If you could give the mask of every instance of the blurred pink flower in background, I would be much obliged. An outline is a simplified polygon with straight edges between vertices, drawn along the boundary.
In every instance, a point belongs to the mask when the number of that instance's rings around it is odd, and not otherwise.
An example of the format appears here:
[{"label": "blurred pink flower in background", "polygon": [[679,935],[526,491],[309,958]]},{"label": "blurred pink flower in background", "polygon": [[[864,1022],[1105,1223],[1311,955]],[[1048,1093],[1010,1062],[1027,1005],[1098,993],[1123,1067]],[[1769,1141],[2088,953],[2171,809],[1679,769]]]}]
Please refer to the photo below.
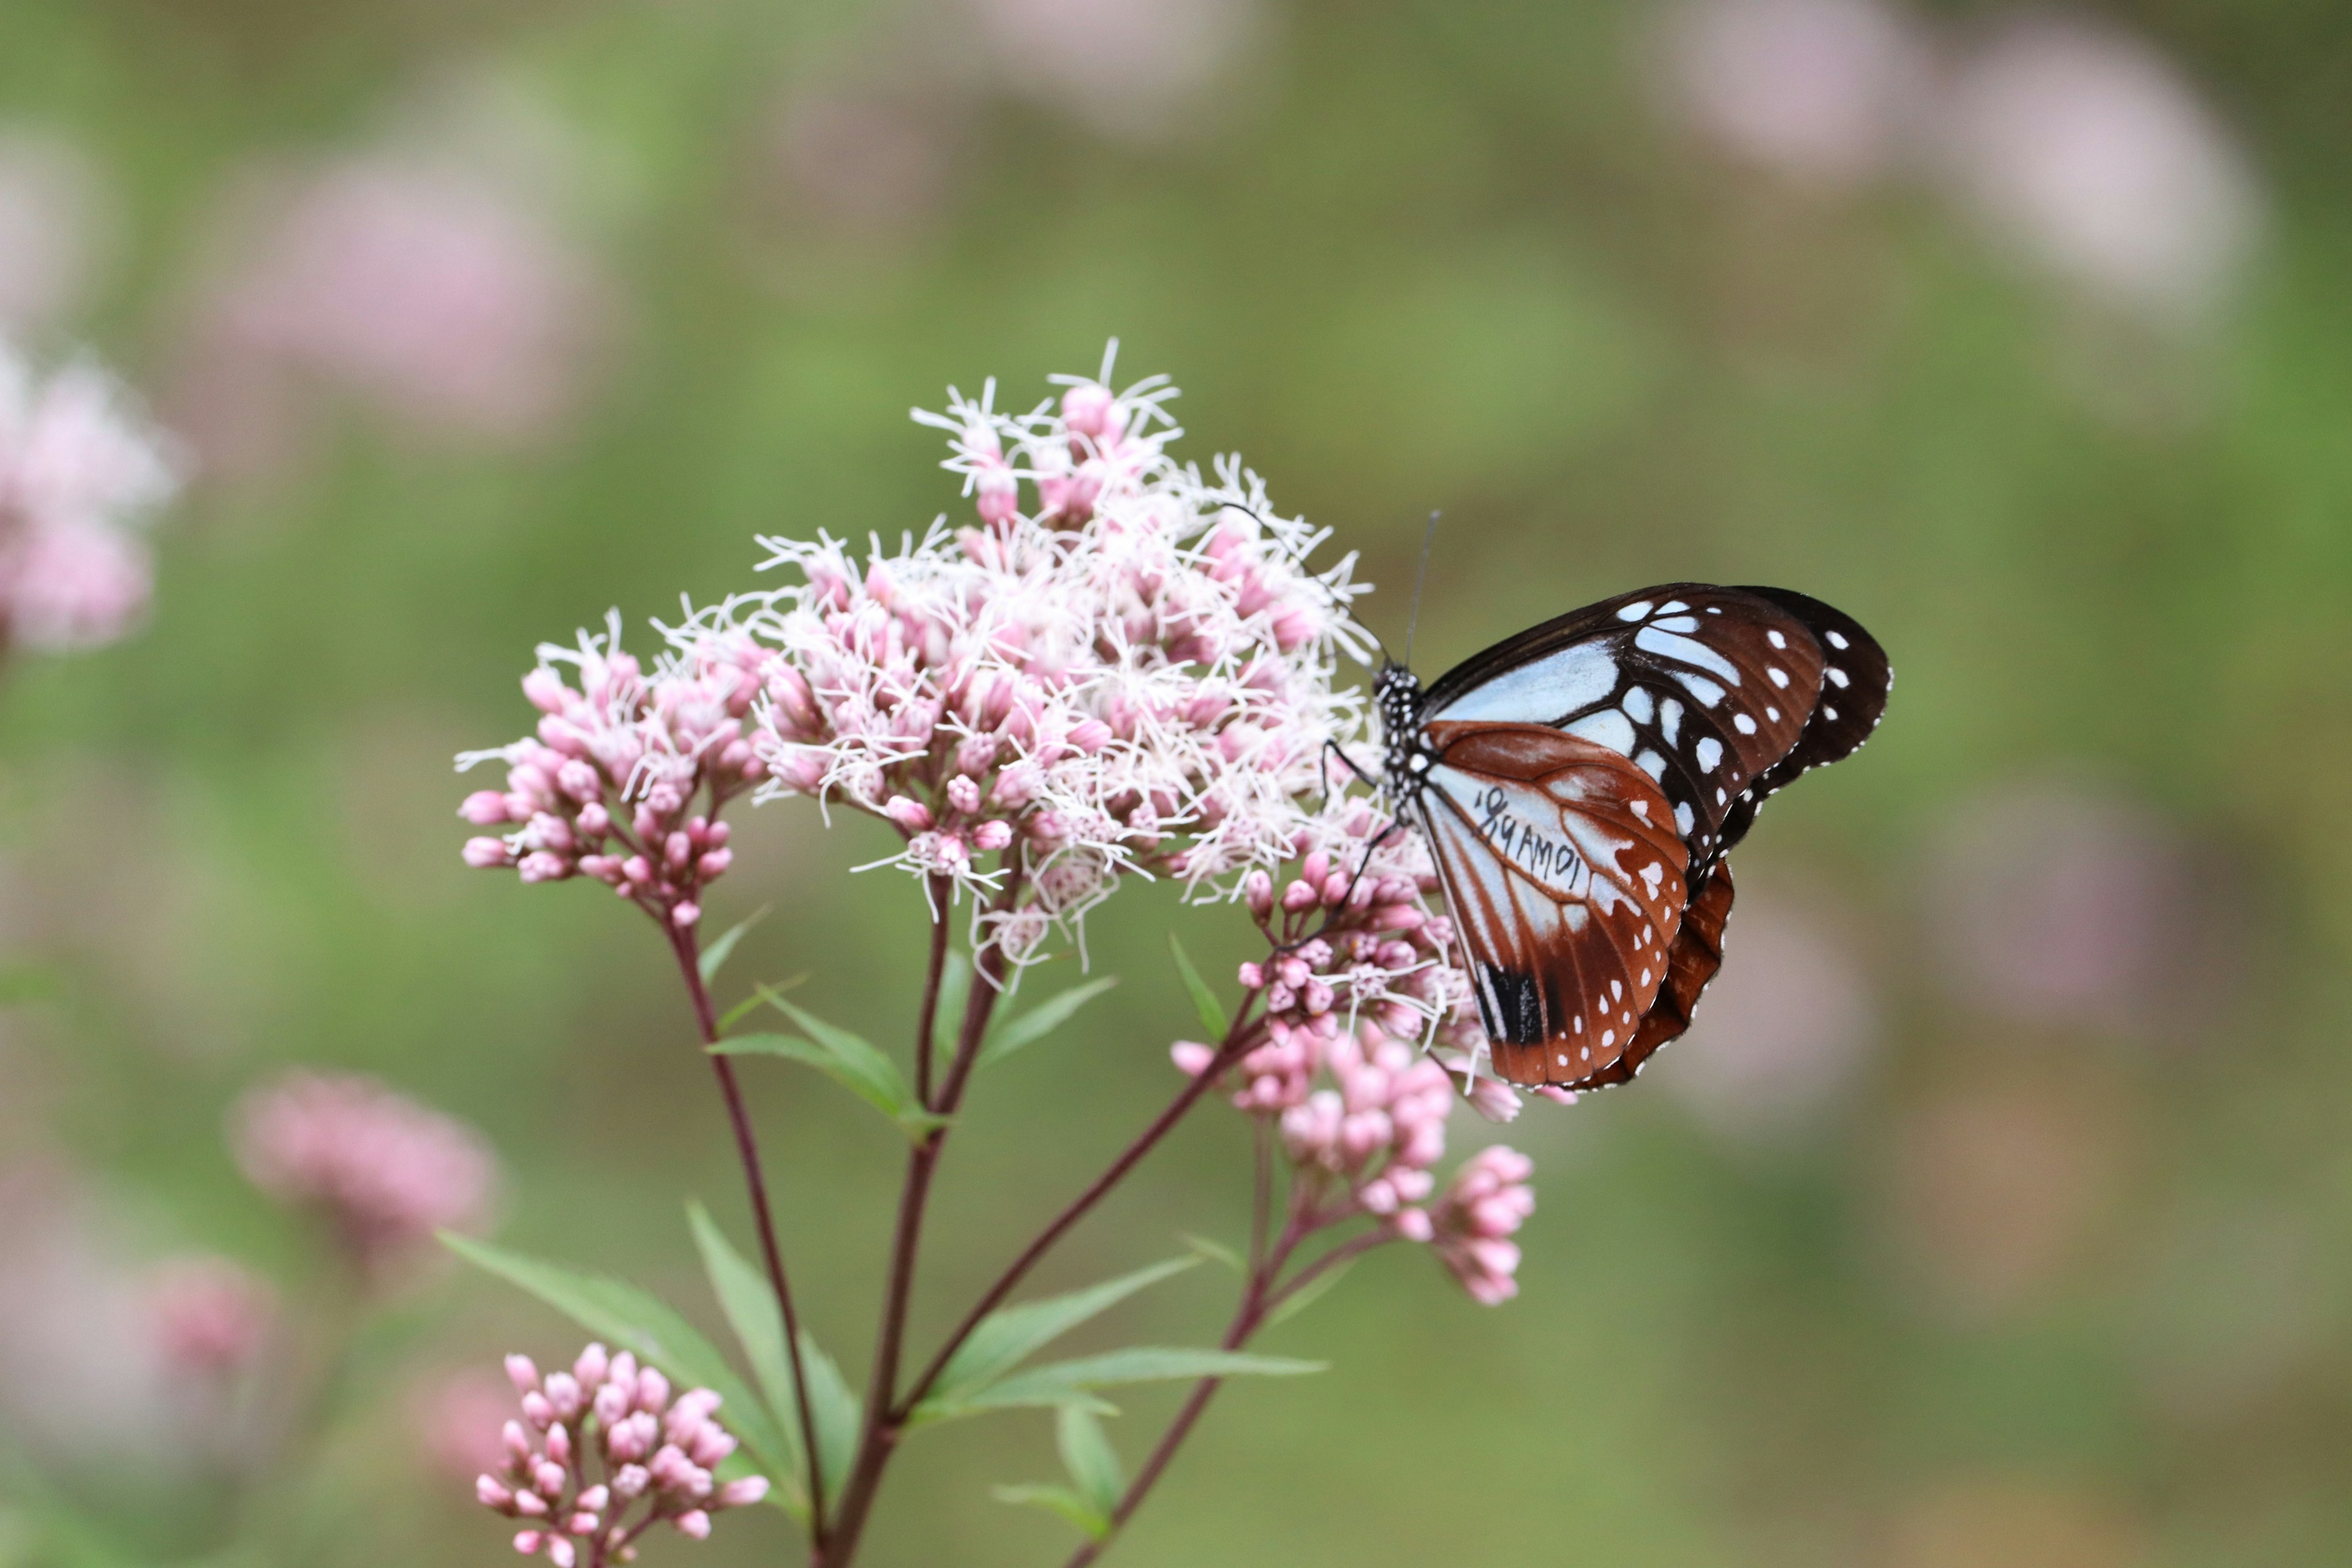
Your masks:
[{"label": "blurred pink flower in background", "polygon": [[1253,0],[966,0],[999,75],[1017,92],[1069,115],[1100,134],[1139,140],[1160,140],[1184,131],[1192,113],[1243,58],[1265,22]]},{"label": "blurred pink flower in background", "polygon": [[248,471],[281,461],[298,436],[308,382],[346,391],[425,434],[461,442],[510,447],[546,438],[578,407],[609,322],[609,294],[592,267],[532,199],[455,161],[386,151],[254,182],[232,202],[225,247],[231,258],[202,299],[192,327],[187,384],[182,389],[190,425],[209,455],[231,471]]},{"label": "blurred pink flower in background", "polygon": [[506,1377],[477,1366],[425,1376],[411,1386],[406,1403],[411,1424],[422,1457],[439,1477],[457,1483],[470,1483],[478,1473],[499,1468],[507,1457],[500,1435],[501,1425],[514,1411],[515,1390]]},{"label": "blurred pink flower in background", "polygon": [[0,327],[22,329],[45,324],[70,312],[86,299],[104,249],[112,216],[110,195],[95,162],[64,135],[20,126],[0,131]]},{"label": "blurred pink flower in background", "polygon": [[1903,13],[1874,0],[1695,0],[1667,16],[1663,81],[1673,109],[1727,153],[1801,184],[1832,190],[1848,190],[1890,172],[1902,156],[1928,74],[1928,50],[1919,30]]},{"label": "blurred pink flower in background", "polygon": [[1962,59],[1939,100],[1935,134],[1942,172],[2006,243],[2098,294],[2168,316],[2196,317],[2222,303],[2259,236],[2263,206],[2253,175],[2229,134],[2179,71],[2148,43],[2101,22],[2040,16],[2004,26]]},{"label": "blurred pink flower in background", "polygon": [[153,1269],[149,1279],[148,1306],[157,1343],[168,1366],[199,1377],[234,1374],[251,1364],[263,1348],[277,1312],[276,1292],[268,1282],[229,1259],[209,1254],[167,1259]]},{"label": "blurred pink flower in background", "polygon": [[364,1272],[376,1276],[413,1256],[438,1229],[478,1227],[487,1220],[498,1174],[495,1155],[478,1132],[365,1077],[296,1070],[246,1094],[231,1114],[231,1143],[240,1166],[257,1188],[279,1201],[320,1212]]},{"label": "blurred pink flower in background", "polygon": [[48,652],[100,645],[130,631],[146,609],[152,581],[146,543],[137,531],[179,486],[178,459],[171,442],[148,425],[115,379],[86,358],[43,378],[0,340],[0,616],[8,643]]},{"label": "blurred pink flower in background", "polygon": [[1726,947],[1723,969],[1708,987],[1687,1037],[1665,1051],[1648,1075],[1679,1095],[1699,1119],[1717,1131],[1737,1136],[1785,1134],[1816,1121],[1848,1089],[1878,1037],[1879,1008],[1870,976],[1839,923],[1803,904],[1756,894],[1744,872],[1740,911]]},{"label": "blurred pink flower in background", "polygon": [[2244,911],[2233,876],[2150,807],[2084,784],[2061,781],[2001,785],[1960,805],[1933,837],[1920,886],[1933,956],[1953,994],[1970,1007],[2023,1023],[2179,1037],[2221,1016],[2239,970]]}]

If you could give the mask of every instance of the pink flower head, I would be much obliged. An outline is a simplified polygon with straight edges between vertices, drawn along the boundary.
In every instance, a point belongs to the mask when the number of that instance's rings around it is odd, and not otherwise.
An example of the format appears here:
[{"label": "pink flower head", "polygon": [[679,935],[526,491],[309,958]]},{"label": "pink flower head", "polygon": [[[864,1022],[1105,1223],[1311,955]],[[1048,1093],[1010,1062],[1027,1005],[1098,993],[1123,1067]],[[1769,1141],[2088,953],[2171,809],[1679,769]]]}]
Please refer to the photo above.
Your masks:
[{"label": "pink flower head", "polygon": [[1515,1275],[1521,1254],[1509,1239],[1534,1208],[1534,1195],[1527,1182],[1534,1167],[1525,1155],[1497,1144],[1480,1151],[1460,1169],[1433,1213],[1434,1249],[1439,1258],[1476,1301],[1494,1306],[1517,1295]]},{"label": "pink flower head", "polygon": [[89,361],[79,362],[40,382],[5,342],[0,342],[0,631],[10,643],[51,651],[94,646],[116,639],[132,628],[146,611],[152,572],[140,526],[178,487],[177,460],[168,441],[148,426],[113,379]]},{"label": "pink flower head", "polygon": [[694,1540],[709,1536],[714,1512],[755,1503],[766,1496],[771,1483],[758,1475],[720,1483],[711,1472],[735,1450],[736,1441],[715,1418],[721,1398],[708,1389],[692,1389],[671,1399],[667,1381],[625,1352],[614,1356],[602,1344],[590,1344],[569,1370],[541,1376],[527,1357],[509,1356],[507,1368],[521,1397],[524,1419],[505,1424],[502,1461],[475,1479],[476,1498],[482,1505],[526,1526],[515,1543],[525,1556],[543,1552],[559,1566],[583,1561],[632,1562],[636,1552],[631,1542],[649,1525],[664,1521]]},{"label": "pink flower head", "polygon": [[[904,837],[899,867],[974,894],[974,942],[1018,963],[1043,956],[1049,930],[1068,932],[1128,876],[1171,876],[1205,900],[1229,897],[1243,874],[1286,860],[1324,788],[1318,764],[1325,740],[1355,735],[1363,720],[1359,694],[1333,684],[1338,658],[1370,647],[1350,619],[1352,557],[1310,566],[1323,533],[1273,511],[1260,479],[1228,459],[1209,478],[1171,457],[1171,386],[1157,377],[1113,392],[1108,362],[1098,376],[1064,378],[1067,394],[1022,415],[998,411],[992,381],[975,403],[951,392],[948,412],[917,417],[949,433],[948,469],[965,478],[972,520],[856,552],[845,541],[767,539],[768,566],[792,568],[799,583],[725,601],[666,631],[677,658],[714,644],[732,649],[755,694],[745,726],[761,775],[760,798],[803,794],[884,816]],[[568,851],[509,837],[509,865],[543,849],[553,875]]]},{"label": "pink flower head", "polygon": [[218,1375],[235,1373],[251,1364],[265,1342],[276,1312],[276,1294],[268,1282],[225,1258],[196,1256],[170,1260],[157,1267],[150,1281],[148,1305],[156,1342],[168,1365],[197,1374]]},{"label": "pink flower head", "polygon": [[704,889],[731,866],[730,827],[718,817],[722,806],[767,773],[746,732],[746,718],[777,659],[745,637],[718,635],[685,639],[649,671],[621,647],[617,611],[602,636],[581,632],[576,648],[542,644],[539,664],[522,681],[524,695],[541,713],[534,737],[458,757],[461,771],[489,761],[507,764],[505,790],[478,790],[465,798],[458,814],[475,826],[510,827],[505,835],[471,837],[461,851],[467,864],[482,868],[514,868],[525,882],[558,881],[582,875],[604,883],[671,927],[689,928],[699,921]]},{"label": "pink flower head", "polygon": [[246,1094],[232,1115],[231,1142],[241,1167],[257,1187],[282,1202],[319,1211],[362,1268],[373,1274],[409,1256],[442,1227],[475,1227],[485,1220],[497,1178],[496,1156],[478,1132],[365,1077],[296,1070]]}]

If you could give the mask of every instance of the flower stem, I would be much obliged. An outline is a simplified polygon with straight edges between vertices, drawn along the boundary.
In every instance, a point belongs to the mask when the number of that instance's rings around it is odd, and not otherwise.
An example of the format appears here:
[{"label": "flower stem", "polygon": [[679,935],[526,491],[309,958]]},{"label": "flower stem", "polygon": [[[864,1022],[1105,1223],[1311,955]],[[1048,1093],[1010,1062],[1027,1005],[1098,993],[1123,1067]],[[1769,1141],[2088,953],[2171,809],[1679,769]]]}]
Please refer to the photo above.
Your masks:
[{"label": "flower stem", "polygon": [[[803,1364],[797,1315],[776,1233],[752,1124],[731,1061],[726,1055],[712,1053],[709,1058],[731,1124],[769,1278],[782,1316],[805,1458],[810,1496],[810,1535],[814,1552],[822,1554],[827,1534],[821,1458],[815,1435]],[[714,1006],[701,973],[695,933],[670,926],[672,946],[690,995],[705,1043],[716,1044],[720,1037]]]},{"label": "flower stem", "polygon": [[1256,1032],[1249,1013],[1257,994],[1252,992],[1244,1000],[1209,1068],[1192,1079],[1152,1123],[1139,1135],[1087,1188],[1067,1205],[1009,1265],[948,1337],[910,1388],[893,1417],[903,1421],[931,1388],[951,1357],[983,1320],[1000,1306],[1045,1253],[1127,1175],[1199,1100],[1220,1074],[1255,1043]]}]

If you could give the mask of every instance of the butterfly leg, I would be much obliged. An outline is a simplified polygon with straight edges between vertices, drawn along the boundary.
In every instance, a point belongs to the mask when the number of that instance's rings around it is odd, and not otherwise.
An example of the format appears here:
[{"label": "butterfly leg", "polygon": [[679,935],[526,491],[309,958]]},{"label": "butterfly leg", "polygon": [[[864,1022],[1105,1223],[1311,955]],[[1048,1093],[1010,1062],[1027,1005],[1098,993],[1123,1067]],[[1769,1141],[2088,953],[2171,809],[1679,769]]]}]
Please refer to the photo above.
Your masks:
[{"label": "butterfly leg", "polygon": [[1344,767],[1360,782],[1376,790],[1381,787],[1381,781],[1366,773],[1350,759],[1336,739],[1327,738],[1318,759],[1318,767],[1323,796],[1328,801],[1330,787],[1328,768],[1328,758],[1336,752]]}]

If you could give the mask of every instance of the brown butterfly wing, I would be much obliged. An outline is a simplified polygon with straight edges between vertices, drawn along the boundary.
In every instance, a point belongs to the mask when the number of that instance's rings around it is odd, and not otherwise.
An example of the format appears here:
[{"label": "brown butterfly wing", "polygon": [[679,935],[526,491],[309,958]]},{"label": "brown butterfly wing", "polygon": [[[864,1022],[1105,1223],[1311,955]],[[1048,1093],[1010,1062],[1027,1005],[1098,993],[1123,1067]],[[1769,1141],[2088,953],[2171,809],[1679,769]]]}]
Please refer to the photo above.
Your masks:
[{"label": "brown butterfly wing", "polygon": [[1435,722],[1425,731],[1435,757],[1422,795],[1424,821],[1459,931],[1497,1074],[1518,1084],[1573,1084],[1609,1068],[1631,1047],[1669,974],[1668,954],[1682,920],[1687,854],[1659,784],[1622,753],[1580,737],[1535,725]]},{"label": "brown butterfly wing", "polygon": [[1665,978],[1649,1012],[1644,1016],[1631,1045],[1614,1061],[1585,1079],[1565,1086],[1577,1089],[1598,1088],[1630,1081],[1656,1050],[1682,1035],[1690,1026],[1700,994],[1720,968],[1723,956],[1723,933],[1735,892],[1728,860],[1718,860],[1707,872],[1683,913],[1682,923],[1669,949]]}]

